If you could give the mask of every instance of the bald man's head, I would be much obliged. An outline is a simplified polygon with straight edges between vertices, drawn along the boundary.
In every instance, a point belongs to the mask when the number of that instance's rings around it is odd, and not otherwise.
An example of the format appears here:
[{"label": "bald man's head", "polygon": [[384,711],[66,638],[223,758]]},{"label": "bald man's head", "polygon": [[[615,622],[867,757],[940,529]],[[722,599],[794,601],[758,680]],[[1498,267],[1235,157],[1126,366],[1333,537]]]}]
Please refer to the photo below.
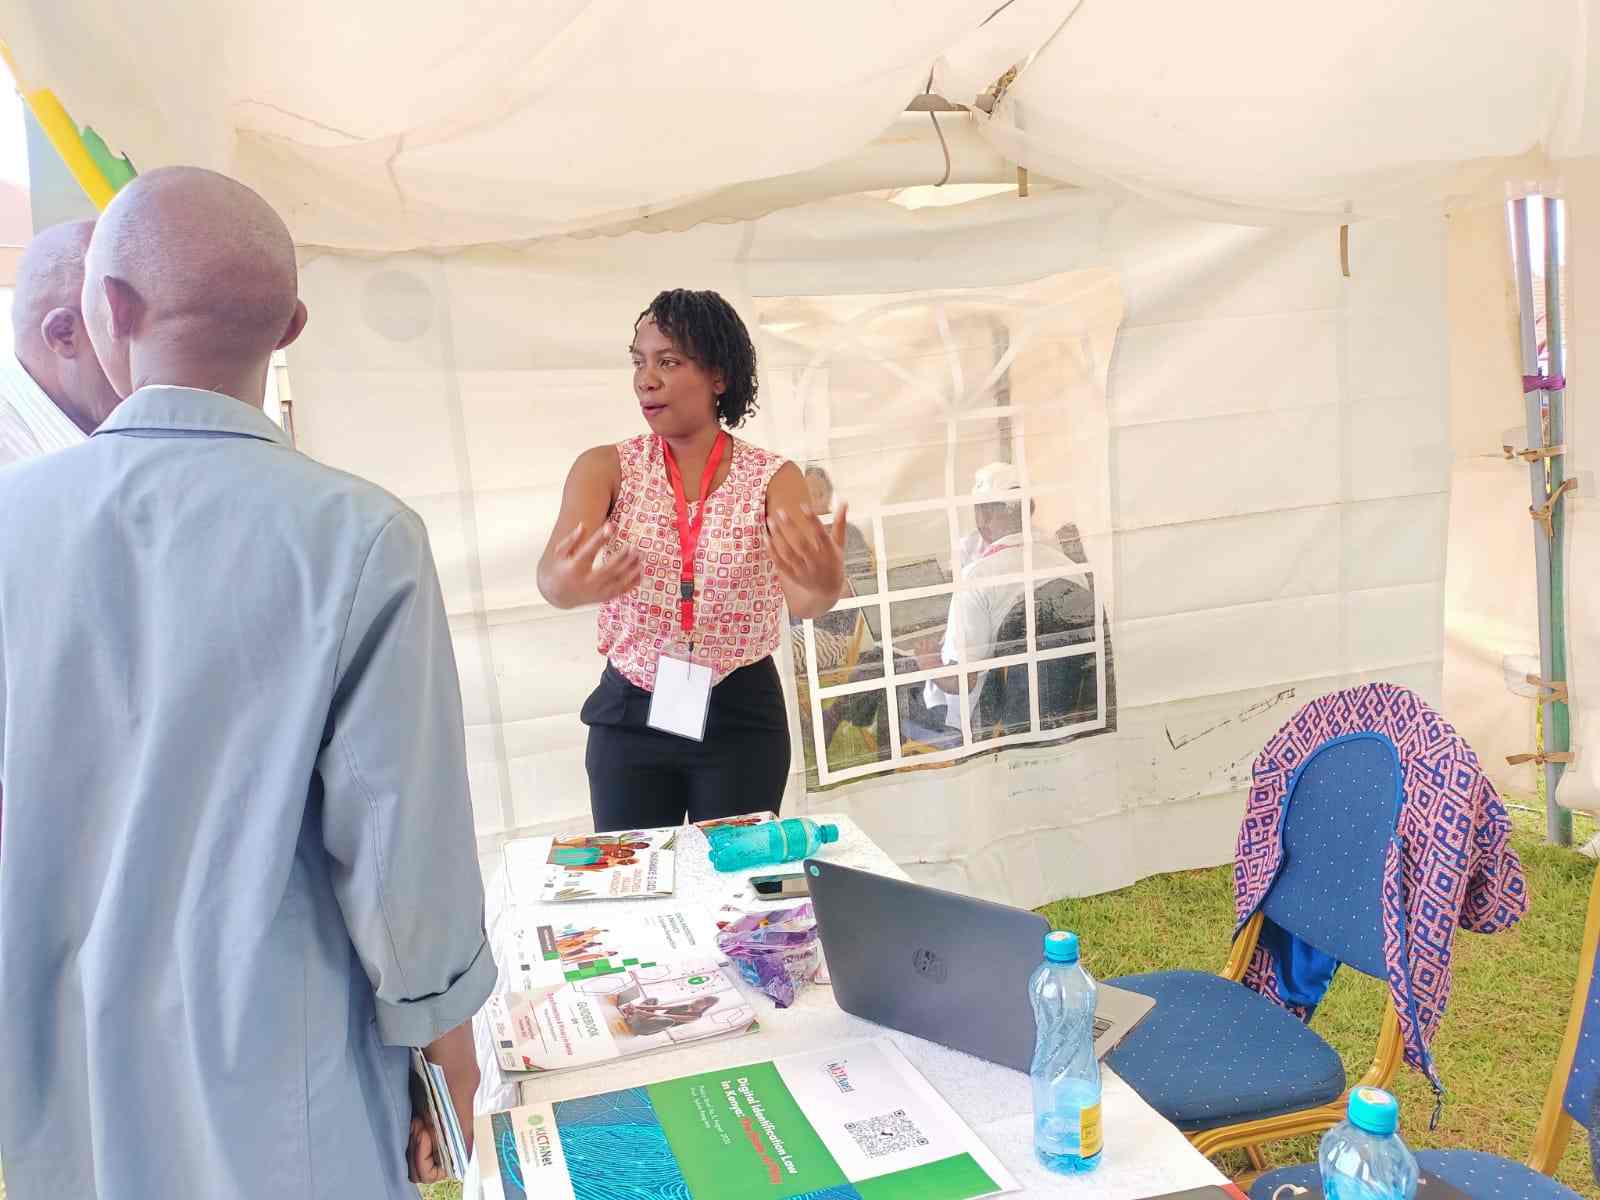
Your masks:
[{"label": "bald man's head", "polygon": [[60,224],[41,231],[28,245],[19,261],[12,304],[13,348],[18,360],[52,401],[85,432],[94,430],[120,399],[107,381],[88,338],[80,306],[85,272],[85,257],[94,227],[93,220]]},{"label": "bald man's head", "polygon": [[226,176],[195,168],[173,166],[138,177],[120,192],[98,221],[87,258],[83,305],[91,336],[113,385],[124,395],[147,383],[205,387],[259,406],[271,353],[292,341],[303,326],[306,312],[297,297],[297,274],[293,243],[284,222],[258,194]]},{"label": "bald man's head", "polygon": [[14,344],[20,347],[32,338],[44,346],[40,325],[47,313],[56,308],[79,309],[84,273],[84,260],[94,228],[93,220],[55,225],[40,232],[26,247],[17,269],[12,312]]}]

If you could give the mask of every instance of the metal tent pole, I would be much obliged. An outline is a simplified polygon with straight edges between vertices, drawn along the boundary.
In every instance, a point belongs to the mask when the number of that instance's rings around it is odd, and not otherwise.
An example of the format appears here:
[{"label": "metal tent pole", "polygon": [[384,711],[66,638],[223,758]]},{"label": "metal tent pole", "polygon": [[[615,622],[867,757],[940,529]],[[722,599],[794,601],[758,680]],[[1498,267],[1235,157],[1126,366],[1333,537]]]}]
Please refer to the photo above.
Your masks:
[{"label": "metal tent pole", "polygon": [[[1524,197],[1511,202],[1511,222],[1519,312],[1522,372],[1526,376],[1540,376],[1533,287],[1529,212],[1530,200]],[[1552,546],[1555,539],[1546,536],[1541,525],[1534,521],[1531,530],[1535,545],[1536,575],[1541,677],[1547,681],[1558,678],[1554,673],[1555,655],[1552,603]],[[1545,763],[1547,837],[1558,844],[1570,843],[1570,825],[1555,802],[1553,764]],[[1524,392],[1527,448],[1543,448],[1547,443],[1541,390]],[[1529,461],[1531,508],[1540,510],[1549,502],[1550,492],[1545,458],[1537,456]],[[1542,749],[1547,752],[1553,724],[1546,694],[1542,688],[1538,701],[1543,710],[1547,743]]]},{"label": "metal tent pole", "polygon": [[[1544,392],[1548,408],[1548,444],[1565,446],[1564,330],[1561,293],[1562,229],[1558,217],[1559,200],[1551,196],[1543,199],[1545,244],[1545,324],[1548,374],[1558,386]],[[1551,635],[1547,681],[1567,680],[1566,633],[1564,615],[1564,504],[1554,505],[1549,539]],[[1547,819],[1550,839],[1563,846],[1571,843],[1571,813],[1557,804],[1557,790],[1565,765],[1549,760],[1544,765],[1546,783]],[[1566,699],[1546,700],[1544,739],[1546,753],[1552,755],[1570,750],[1570,713]],[[1547,459],[1549,494],[1556,495],[1565,481],[1564,455],[1555,454]]]}]

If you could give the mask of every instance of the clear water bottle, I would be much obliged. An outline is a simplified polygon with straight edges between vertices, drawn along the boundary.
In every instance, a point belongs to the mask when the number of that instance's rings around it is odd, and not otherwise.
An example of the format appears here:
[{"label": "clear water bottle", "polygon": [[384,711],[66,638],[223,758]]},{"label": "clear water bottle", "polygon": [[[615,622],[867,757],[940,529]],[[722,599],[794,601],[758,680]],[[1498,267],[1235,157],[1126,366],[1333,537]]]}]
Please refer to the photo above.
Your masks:
[{"label": "clear water bottle", "polygon": [[719,871],[728,872],[766,865],[796,861],[816,855],[821,846],[838,840],[838,828],[830,824],[819,825],[808,818],[790,818],[746,827],[722,827],[708,831],[711,863]]},{"label": "clear water bottle", "polygon": [[1325,1200],[1413,1200],[1418,1186],[1418,1163],[1397,1133],[1399,1113],[1396,1098],[1385,1090],[1371,1087],[1356,1087],[1349,1096],[1347,1118],[1324,1135],[1319,1147],[1318,1159]]},{"label": "clear water bottle", "polygon": [[1036,1158],[1051,1171],[1067,1174],[1088,1172],[1098,1165],[1102,1148],[1100,1065],[1094,1049],[1094,1019],[1097,995],[1097,984],[1079,962],[1078,938],[1074,933],[1057,931],[1044,937],[1044,960],[1029,979],[1029,992],[1036,1022],[1036,1048],[1031,1070],[1034,1110]]}]

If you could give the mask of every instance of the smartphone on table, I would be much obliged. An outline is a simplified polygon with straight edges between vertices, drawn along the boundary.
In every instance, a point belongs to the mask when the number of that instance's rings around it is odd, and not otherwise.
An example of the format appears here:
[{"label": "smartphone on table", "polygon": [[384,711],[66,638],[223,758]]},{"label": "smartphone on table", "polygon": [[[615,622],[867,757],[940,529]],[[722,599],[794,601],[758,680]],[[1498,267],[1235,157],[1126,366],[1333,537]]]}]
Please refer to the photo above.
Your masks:
[{"label": "smartphone on table", "polygon": [[758,899],[766,901],[777,901],[805,897],[809,892],[803,872],[795,871],[782,873],[753,876],[750,881]]}]

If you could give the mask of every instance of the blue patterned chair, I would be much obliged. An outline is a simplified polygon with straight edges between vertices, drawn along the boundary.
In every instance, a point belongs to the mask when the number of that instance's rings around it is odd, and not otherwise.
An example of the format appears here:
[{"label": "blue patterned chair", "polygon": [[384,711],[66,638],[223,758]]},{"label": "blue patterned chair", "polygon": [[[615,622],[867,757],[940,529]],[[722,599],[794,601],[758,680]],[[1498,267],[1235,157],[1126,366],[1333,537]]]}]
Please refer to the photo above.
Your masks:
[{"label": "blue patterned chair", "polygon": [[[1526,1165],[1489,1154],[1467,1150],[1422,1151],[1417,1155],[1422,1172],[1442,1179],[1475,1200],[1553,1200],[1579,1197],[1577,1193],[1550,1178],[1570,1141],[1575,1125],[1590,1129],[1596,1088],[1600,1080],[1600,981],[1595,972],[1596,947],[1600,939],[1600,876],[1598,872],[1591,889],[1571,1012]],[[1251,1200],[1271,1200],[1275,1192],[1286,1185],[1312,1186],[1319,1179],[1315,1163],[1272,1171],[1259,1177],[1251,1188]]]},{"label": "blue patterned chair", "polygon": [[[1279,1138],[1320,1132],[1340,1121],[1347,1079],[1341,1058],[1329,1044],[1298,1017],[1240,983],[1259,940],[1293,935],[1326,957],[1386,981],[1381,898],[1385,854],[1396,827],[1401,799],[1401,766],[1392,742],[1375,735],[1357,735],[1325,743],[1307,758],[1290,790],[1283,829],[1284,863],[1260,910],[1239,933],[1223,975],[1176,970],[1125,977],[1109,982],[1156,998],[1157,1007],[1109,1057],[1107,1063],[1205,1155],[1242,1147],[1260,1167],[1259,1145]],[[1399,1023],[1390,1000],[1384,1016],[1373,1064],[1360,1083],[1386,1088],[1403,1059]]]}]

